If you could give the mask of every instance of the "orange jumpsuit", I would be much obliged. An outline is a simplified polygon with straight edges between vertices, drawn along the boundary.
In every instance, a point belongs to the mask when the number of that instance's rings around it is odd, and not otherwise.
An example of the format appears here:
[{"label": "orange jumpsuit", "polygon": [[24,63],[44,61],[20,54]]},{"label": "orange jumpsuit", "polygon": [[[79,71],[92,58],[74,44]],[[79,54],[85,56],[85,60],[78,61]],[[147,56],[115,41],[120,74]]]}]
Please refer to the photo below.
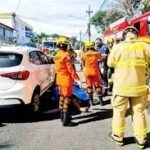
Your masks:
[{"label": "orange jumpsuit", "polygon": [[84,62],[84,75],[86,79],[86,83],[89,95],[90,94],[94,93],[93,92],[93,86],[95,86],[95,88],[100,88],[101,82],[100,72],[99,68],[98,61],[100,61],[104,58],[96,51],[92,50],[88,50],[87,52],[83,53],[83,56],[82,54],[81,58]]},{"label": "orange jumpsuit", "polygon": [[56,80],[56,84],[58,85],[60,96],[60,103],[59,108],[64,111],[67,111],[67,106],[70,100],[69,97],[72,96],[72,90],[73,82],[75,81],[79,81],[79,78],[76,72],[75,73],[75,69],[72,64],[72,61],[68,52],[63,50],[59,50],[55,57],[54,58],[55,65],[56,69],[56,75],[57,73]]}]

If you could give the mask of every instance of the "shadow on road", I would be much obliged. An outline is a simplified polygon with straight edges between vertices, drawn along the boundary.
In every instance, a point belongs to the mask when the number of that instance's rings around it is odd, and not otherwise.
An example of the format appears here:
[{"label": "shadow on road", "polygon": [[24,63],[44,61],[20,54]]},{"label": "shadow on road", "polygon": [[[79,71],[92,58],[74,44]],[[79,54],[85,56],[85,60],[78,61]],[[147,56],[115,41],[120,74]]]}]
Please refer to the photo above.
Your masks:
[{"label": "shadow on road", "polygon": [[17,111],[10,114],[10,110],[7,115],[3,115],[2,113],[2,123],[29,123],[43,121],[58,119],[59,118],[59,114],[58,110],[54,109],[54,110],[47,111],[40,114],[32,114],[26,113],[22,111],[19,111],[17,114]]},{"label": "shadow on road", "polygon": [[145,148],[150,148],[150,133],[149,131],[147,138],[147,142]]},{"label": "shadow on road", "polygon": [[90,114],[82,116],[75,117],[73,118],[74,120],[77,119],[83,119],[83,120],[76,122],[79,124],[83,124],[91,122],[93,122],[106,119],[111,118],[112,118],[112,109],[100,109],[102,110],[91,114]]},{"label": "shadow on road", "polygon": [[[135,143],[134,137],[126,137],[124,140],[125,145],[129,145]],[[147,140],[146,144],[145,149],[150,148],[150,133],[148,133]]]},{"label": "shadow on road", "polygon": [[104,101],[104,105],[108,105],[111,104],[111,99],[107,99],[109,100]]},{"label": "shadow on road", "polygon": [[33,114],[29,113],[27,107],[22,106],[4,109],[0,109],[0,116],[3,123],[26,123],[35,122],[51,120],[58,119],[59,117],[58,105],[58,101],[54,99],[53,98],[51,94],[52,93],[45,93],[41,98],[41,112],[43,113],[37,114]]},{"label": "shadow on road", "polygon": [[5,143],[0,143],[0,149],[9,149],[9,148],[13,147],[13,145],[8,143],[9,142],[3,142]]}]

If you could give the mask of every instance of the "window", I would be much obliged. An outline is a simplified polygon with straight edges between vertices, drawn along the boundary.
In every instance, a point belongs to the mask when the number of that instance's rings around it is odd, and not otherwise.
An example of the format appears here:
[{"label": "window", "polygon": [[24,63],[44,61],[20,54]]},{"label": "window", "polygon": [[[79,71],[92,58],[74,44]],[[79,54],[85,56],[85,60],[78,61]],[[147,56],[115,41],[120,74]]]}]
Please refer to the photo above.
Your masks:
[{"label": "window", "polygon": [[49,62],[48,58],[44,53],[40,52],[38,52],[43,64],[49,64]]},{"label": "window", "polygon": [[148,34],[150,37],[150,22],[148,22]]},{"label": "window", "polygon": [[13,32],[9,30],[5,29],[5,40],[8,44],[10,42],[10,38],[13,38]]},{"label": "window", "polygon": [[41,65],[42,63],[42,62],[39,56],[37,51],[33,51],[29,53],[29,58],[30,62],[36,65]]},{"label": "window", "polygon": [[140,34],[140,22],[138,22],[134,24],[134,26],[139,32]]},{"label": "window", "polygon": [[23,57],[21,54],[10,53],[6,53],[0,52],[0,68],[8,67],[12,67],[20,65],[21,62]]},{"label": "window", "polygon": [[0,39],[4,39],[4,29],[0,27]]}]

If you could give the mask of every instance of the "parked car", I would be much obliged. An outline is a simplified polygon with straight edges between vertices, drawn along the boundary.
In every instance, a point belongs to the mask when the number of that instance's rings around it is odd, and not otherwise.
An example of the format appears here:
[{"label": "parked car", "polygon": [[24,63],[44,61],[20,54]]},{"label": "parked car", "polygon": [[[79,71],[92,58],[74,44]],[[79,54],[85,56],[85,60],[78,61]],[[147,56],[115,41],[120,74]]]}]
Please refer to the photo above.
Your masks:
[{"label": "parked car", "polygon": [[9,106],[25,104],[29,104],[29,105],[33,112],[38,112],[40,109],[40,96],[48,90],[54,83],[55,77],[55,73],[54,64],[51,64],[51,63],[48,58],[42,51],[35,48],[25,47],[17,47],[13,46],[15,47],[1,47],[0,50],[0,107],[5,107]]}]

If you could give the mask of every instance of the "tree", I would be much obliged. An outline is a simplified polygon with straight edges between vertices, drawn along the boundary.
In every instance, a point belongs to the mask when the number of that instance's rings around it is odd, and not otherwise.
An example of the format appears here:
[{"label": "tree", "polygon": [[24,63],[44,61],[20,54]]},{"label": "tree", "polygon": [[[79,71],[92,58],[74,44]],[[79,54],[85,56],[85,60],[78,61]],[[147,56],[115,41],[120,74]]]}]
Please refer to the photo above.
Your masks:
[{"label": "tree", "polygon": [[124,13],[124,15],[130,16],[132,17],[138,14],[143,13],[150,11],[150,0],[115,0],[119,5],[118,10],[123,13]]},{"label": "tree", "polygon": [[54,38],[60,37],[59,36],[59,35],[55,33],[48,36]]},{"label": "tree", "polygon": [[124,16],[134,17],[134,16],[143,12],[144,13],[148,11],[150,11],[150,0],[115,0],[112,2],[116,5],[114,5],[107,10],[100,10],[95,13],[91,20],[91,22],[95,27],[97,29],[100,31],[104,31],[105,29],[109,27],[110,24],[119,19],[123,17]]},{"label": "tree", "polygon": [[150,11],[150,0],[143,0],[142,4],[144,5],[143,12],[144,13]]},{"label": "tree", "polygon": [[91,23],[97,28],[95,29],[99,29],[100,26],[101,30],[102,31],[103,31],[107,28],[108,28],[110,24],[119,19],[123,17],[123,13],[118,12],[116,9],[111,9],[109,10],[101,10],[97,11],[95,15],[91,18]]},{"label": "tree", "polygon": [[107,11],[104,11],[101,10],[97,11],[91,19],[91,22],[96,28],[99,27],[103,30],[105,29],[105,22],[104,24],[103,20],[106,16]]},{"label": "tree", "polygon": [[119,4],[118,7],[118,11],[122,13],[126,16],[135,16],[139,10],[139,6],[140,6],[142,1],[140,0],[114,0]]},{"label": "tree", "polygon": [[33,38],[30,40],[34,43],[36,43],[41,44],[43,39],[46,39],[50,36],[45,33],[41,33],[39,34],[38,34]]}]

